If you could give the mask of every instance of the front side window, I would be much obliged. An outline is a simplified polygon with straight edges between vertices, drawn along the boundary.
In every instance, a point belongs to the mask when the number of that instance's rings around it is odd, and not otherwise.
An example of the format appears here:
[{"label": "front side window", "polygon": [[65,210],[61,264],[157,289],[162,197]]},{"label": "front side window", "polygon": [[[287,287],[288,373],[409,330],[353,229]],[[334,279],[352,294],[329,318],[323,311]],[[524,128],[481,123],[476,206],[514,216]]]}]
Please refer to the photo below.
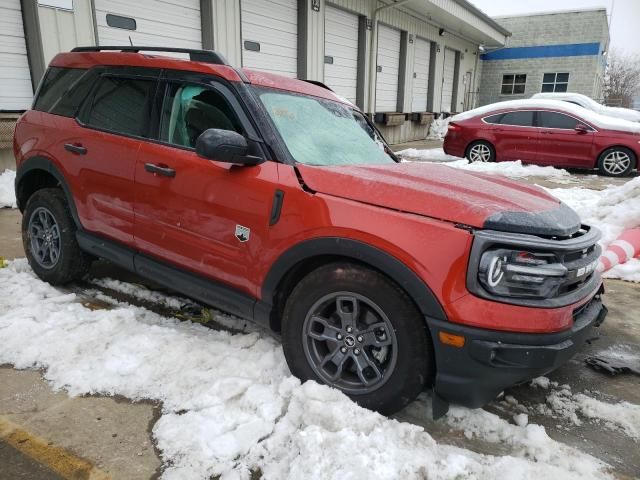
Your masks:
[{"label": "front side window", "polygon": [[566,129],[571,130],[575,129],[576,125],[581,122],[570,116],[555,112],[543,111],[539,111],[539,120],[540,126],[545,128]]},{"label": "front side window", "polygon": [[148,79],[141,79],[123,78],[115,76],[102,76],[99,80],[89,106],[82,116],[81,121],[90,126],[115,133],[138,136],[145,136],[147,132],[147,125],[149,117],[150,101],[155,89],[156,81]]},{"label": "front side window", "polygon": [[569,73],[546,73],[543,75],[542,92],[567,92],[568,89]]},{"label": "front side window", "polygon": [[502,95],[516,95],[525,93],[526,79],[526,74],[505,74],[502,79],[502,83],[501,92]]},{"label": "front side window", "polygon": [[386,146],[375,130],[366,120],[361,113],[341,103],[310,96],[300,95],[267,89],[256,89],[257,94],[292,156],[297,161],[305,164],[326,166],[332,165],[383,164],[395,163],[394,159],[387,151]]},{"label": "front side window", "polygon": [[222,94],[204,86],[192,84],[169,84],[164,98],[160,126],[160,140],[175,145],[191,148],[195,148],[197,138],[206,130],[212,128],[216,129],[229,130],[242,133],[242,128],[237,116]]},{"label": "front side window", "polygon": [[503,125],[519,126],[523,126],[528,127],[533,126],[534,120],[534,111],[512,111],[504,114],[499,123]]}]

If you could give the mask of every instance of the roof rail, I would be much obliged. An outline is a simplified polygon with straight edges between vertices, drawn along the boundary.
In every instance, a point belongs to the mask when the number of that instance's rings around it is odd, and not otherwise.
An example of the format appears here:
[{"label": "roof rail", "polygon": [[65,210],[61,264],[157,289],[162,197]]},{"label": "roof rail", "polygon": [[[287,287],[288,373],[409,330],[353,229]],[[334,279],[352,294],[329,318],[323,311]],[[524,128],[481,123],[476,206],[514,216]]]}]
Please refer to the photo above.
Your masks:
[{"label": "roof rail", "polygon": [[141,51],[166,52],[183,53],[189,54],[190,60],[205,63],[224,65],[229,65],[225,58],[220,54],[211,50],[205,50],[181,48],[165,47],[137,46],[89,46],[85,47],[76,47],[71,50],[73,52],[85,52],[116,51],[137,53]]}]

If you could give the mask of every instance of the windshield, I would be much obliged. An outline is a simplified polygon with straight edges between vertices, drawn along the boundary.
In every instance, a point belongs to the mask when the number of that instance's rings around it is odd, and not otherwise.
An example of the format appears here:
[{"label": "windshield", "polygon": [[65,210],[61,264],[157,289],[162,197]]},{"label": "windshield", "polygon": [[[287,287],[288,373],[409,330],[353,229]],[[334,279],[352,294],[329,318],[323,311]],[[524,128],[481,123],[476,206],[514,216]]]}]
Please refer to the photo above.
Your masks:
[{"label": "windshield", "polygon": [[396,163],[394,159],[386,150],[386,146],[375,130],[366,120],[361,113],[341,103],[314,97],[264,89],[256,89],[258,95],[293,158],[300,163],[325,166],[332,165],[380,164]]}]

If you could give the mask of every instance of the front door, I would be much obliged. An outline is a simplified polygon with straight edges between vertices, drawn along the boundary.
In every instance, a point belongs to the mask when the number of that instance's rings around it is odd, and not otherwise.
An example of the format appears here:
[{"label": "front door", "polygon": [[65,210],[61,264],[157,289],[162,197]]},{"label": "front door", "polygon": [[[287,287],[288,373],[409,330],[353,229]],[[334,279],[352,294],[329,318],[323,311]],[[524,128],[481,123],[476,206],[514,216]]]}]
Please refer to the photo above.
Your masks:
[{"label": "front door", "polygon": [[[594,155],[593,148],[594,130],[580,120],[569,115],[557,112],[541,111],[538,114],[538,122],[540,129],[539,162],[543,164],[582,168],[592,168],[594,164]],[[575,130],[578,124],[584,125],[585,130]]]},{"label": "front door", "polygon": [[164,90],[157,143],[146,143],[141,146],[135,173],[136,189],[136,213],[135,236],[136,246],[141,252],[221,282],[256,296],[259,282],[255,265],[259,261],[261,249],[266,248],[271,208],[278,182],[277,163],[268,161],[251,168],[208,160],[198,156],[195,151],[195,142],[200,134],[210,128],[229,130],[255,137],[255,133],[235,98],[225,86],[209,82],[208,85],[176,79],[161,83]]}]

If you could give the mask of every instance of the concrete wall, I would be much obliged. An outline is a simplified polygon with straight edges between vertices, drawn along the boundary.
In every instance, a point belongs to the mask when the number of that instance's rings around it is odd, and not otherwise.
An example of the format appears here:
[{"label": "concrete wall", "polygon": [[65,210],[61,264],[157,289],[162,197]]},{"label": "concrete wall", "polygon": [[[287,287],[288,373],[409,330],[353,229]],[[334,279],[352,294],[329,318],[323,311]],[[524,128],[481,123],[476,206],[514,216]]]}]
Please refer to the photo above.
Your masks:
[{"label": "concrete wall", "polygon": [[[510,48],[590,43],[599,43],[599,53],[595,55],[497,60],[483,60],[481,80],[479,91],[479,104],[483,105],[494,102],[520,98],[528,98],[541,91],[544,73],[569,72],[568,91],[585,94],[601,102],[603,94],[602,89],[606,57],[602,54],[608,50],[609,32],[605,9],[576,11],[514,17],[499,17],[494,19],[513,33],[505,47]],[[506,74],[526,74],[527,78],[524,95],[501,95],[502,76]]]}]

